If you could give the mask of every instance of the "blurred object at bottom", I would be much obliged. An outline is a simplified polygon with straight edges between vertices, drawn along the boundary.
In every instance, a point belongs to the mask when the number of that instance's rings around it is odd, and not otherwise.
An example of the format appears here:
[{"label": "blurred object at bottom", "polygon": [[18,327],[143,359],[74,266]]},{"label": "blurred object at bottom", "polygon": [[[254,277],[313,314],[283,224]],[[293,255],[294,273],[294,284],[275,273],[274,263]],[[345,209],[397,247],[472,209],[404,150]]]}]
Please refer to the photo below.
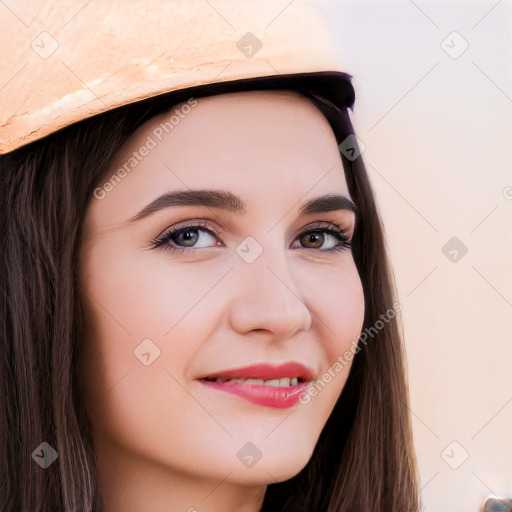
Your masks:
[{"label": "blurred object at bottom", "polygon": [[502,499],[494,497],[489,497],[485,502],[480,512],[512,512],[512,499]]}]

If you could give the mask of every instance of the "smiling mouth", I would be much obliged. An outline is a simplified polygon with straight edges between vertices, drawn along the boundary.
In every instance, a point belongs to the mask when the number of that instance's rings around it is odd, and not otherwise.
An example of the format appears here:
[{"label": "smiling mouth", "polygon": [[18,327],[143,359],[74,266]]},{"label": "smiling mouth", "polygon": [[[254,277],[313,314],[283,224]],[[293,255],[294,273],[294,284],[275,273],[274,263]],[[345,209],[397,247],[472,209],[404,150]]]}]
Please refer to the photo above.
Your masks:
[{"label": "smiling mouth", "polygon": [[314,371],[298,363],[291,362],[275,366],[267,364],[258,364],[242,368],[223,371],[198,379],[202,384],[215,391],[220,391],[235,395],[251,403],[263,406],[277,408],[286,408],[294,406],[314,378]]}]

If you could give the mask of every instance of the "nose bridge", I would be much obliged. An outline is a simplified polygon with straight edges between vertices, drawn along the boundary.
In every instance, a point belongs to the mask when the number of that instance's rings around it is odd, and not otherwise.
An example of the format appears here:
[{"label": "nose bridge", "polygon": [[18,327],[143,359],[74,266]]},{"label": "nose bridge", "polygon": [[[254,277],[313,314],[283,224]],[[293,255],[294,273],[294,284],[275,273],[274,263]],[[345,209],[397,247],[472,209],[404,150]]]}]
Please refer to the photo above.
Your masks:
[{"label": "nose bridge", "polygon": [[307,330],[311,325],[312,317],[309,309],[297,286],[284,245],[278,241],[277,232],[267,236],[260,236],[261,243],[250,236],[242,242],[236,250],[240,258],[236,264],[237,291],[231,312],[231,321],[234,328],[244,333],[253,330],[265,330],[270,331],[277,336],[289,336],[300,330]]}]

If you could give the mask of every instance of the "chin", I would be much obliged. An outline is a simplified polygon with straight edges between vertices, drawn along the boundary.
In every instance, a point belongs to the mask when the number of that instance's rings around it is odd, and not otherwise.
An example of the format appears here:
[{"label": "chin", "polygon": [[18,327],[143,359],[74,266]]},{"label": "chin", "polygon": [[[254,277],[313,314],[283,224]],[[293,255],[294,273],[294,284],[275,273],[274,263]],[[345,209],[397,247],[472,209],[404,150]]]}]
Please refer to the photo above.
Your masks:
[{"label": "chin", "polygon": [[279,449],[268,449],[262,453],[261,459],[253,466],[242,469],[238,464],[232,476],[242,484],[265,485],[286,481],[296,476],[307,464],[311,458],[314,447],[309,448],[299,444],[294,444],[294,446],[283,446]]},{"label": "chin", "polygon": [[291,457],[290,459],[284,460],[279,461],[274,470],[270,469],[268,470],[272,475],[276,479],[268,483],[274,483],[283,482],[289,480],[294,477],[301,472],[310,460],[312,455],[308,454],[308,456],[300,457]]}]

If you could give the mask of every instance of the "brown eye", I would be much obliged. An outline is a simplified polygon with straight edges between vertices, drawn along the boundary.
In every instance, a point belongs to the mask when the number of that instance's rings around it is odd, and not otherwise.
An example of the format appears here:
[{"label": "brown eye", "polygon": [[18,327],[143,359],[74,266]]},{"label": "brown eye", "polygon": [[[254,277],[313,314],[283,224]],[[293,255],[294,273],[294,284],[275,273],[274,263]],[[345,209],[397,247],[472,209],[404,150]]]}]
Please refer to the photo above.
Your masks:
[{"label": "brown eye", "polygon": [[351,247],[351,243],[340,227],[330,223],[326,226],[314,226],[314,229],[310,229],[304,232],[296,239],[302,248],[307,249],[319,250],[323,252],[336,251],[341,251]]},{"label": "brown eye", "polygon": [[309,233],[302,235],[300,238],[301,243],[305,245],[312,244],[308,247],[313,248],[319,248],[323,245],[324,239],[324,235],[319,232],[309,232]]}]

